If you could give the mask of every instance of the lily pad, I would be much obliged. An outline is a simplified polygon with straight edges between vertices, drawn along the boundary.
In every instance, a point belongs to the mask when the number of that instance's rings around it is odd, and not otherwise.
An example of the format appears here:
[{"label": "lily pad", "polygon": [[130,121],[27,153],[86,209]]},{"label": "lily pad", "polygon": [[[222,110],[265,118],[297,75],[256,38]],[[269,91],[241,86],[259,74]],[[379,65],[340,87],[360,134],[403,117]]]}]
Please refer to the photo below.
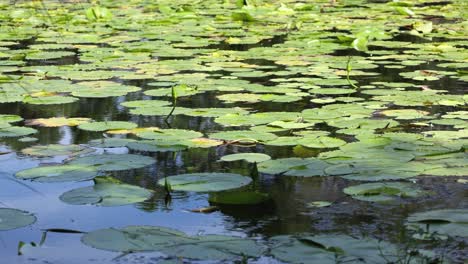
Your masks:
[{"label": "lily pad", "polygon": [[79,181],[88,180],[94,178],[98,173],[94,167],[90,167],[86,165],[59,165],[55,166],[43,166],[20,171],[21,172],[17,172],[15,176],[20,179],[24,179],[41,182],[56,182],[75,181]]},{"label": "lily pad", "polygon": [[415,185],[410,183],[398,182],[391,182],[387,183],[383,182],[379,182],[375,183],[369,183],[352,186],[346,188],[342,191],[355,199],[366,201],[375,202],[386,202],[391,201],[399,197],[403,198],[414,197],[422,196],[425,192],[421,190]]},{"label": "lily pad", "polygon": [[116,171],[134,169],[141,168],[155,163],[155,159],[145,156],[133,154],[104,154],[100,155],[95,155],[82,157],[72,160],[69,164],[78,165],[85,165],[94,167],[97,171]]},{"label": "lily pad", "polygon": [[167,177],[158,181],[158,184],[165,186],[167,182],[171,189],[176,190],[184,191],[205,192],[216,192],[239,188],[249,184],[252,180],[251,178],[237,174],[229,173],[192,173],[190,174],[183,174],[172,176]]},{"label": "lily pad", "polygon": [[3,231],[15,229],[27,226],[32,224],[36,221],[36,217],[28,212],[10,208],[0,208],[0,231]]},{"label": "lily pad", "polygon": [[55,144],[51,144],[49,145],[38,145],[23,149],[21,152],[24,154],[29,155],[41,157],[51,156],[70,155],[80,153],[84,153],[85,147],[78,145],[65,145]]},{"label": "lily pad", "polygon": [[271,157],[265,154],[259,153],[239,153],[235,154],[232,154],[223,156],[221,159],[223,161],[235,161],[242,160],[246,161],[250,163],[259,163],[271,159]]},{"label": "lily pad", "polygon": [[358,239],[343,235],[320,235],[314,236],[305,234],[298,236],[276,236],[271,239],[272,247],[272,255],[276,258],[287,263],[320,263],[329,264],[340,262],[352,262],[358,259],[368,263],[384,263],[398,259],[398,252],[395,246],[386,242],[380,242],[374,239],[368,238],[364,238]]},{"label": "lily pad", "polygon": [[132,129],[136,128],[137,124],[129,122],[123,121],[105,121],[101,122],[96,122],[84,123],[79,125],[78,128],[83,130],[90,131],[98,132],[110,130]]},{"label": "lily pad", "polygon": [[64,104],[68,104],[73,103],[79,100],[78,98],[69,96],[43,96],[39,97],[27,97],[22,101],[25,103],[35,105],[51,105]]},{"label": "lily pad", "polygon": [[18,122],[23,120],[23,118],[17,115],[10,115],[0,114],[0,123],[13,123]]},{"label": "lily pad", "polygon": [[26,124],[32,126],[36,126],[34,125],[45,127],[52,127],[71,126],[77,126],[81,124],[90,122],[93,120],[89,118],[74,118],[58,117],[54,117],[52,118],[41,118],[29,120],[26,121]]},{"label": "lily pad", "polygon": [[413,229],[417,230],[422,229],[430,233],[434,233],[452,236],[468,237],[468,209],[441,209],[439,210],[433,210],[424,212],[420,212],[412,214],[408,217],[408,225]]},{"label": "lily pad", "polygon": [[258,142],[268,141],[276,139],[278,137],[274,134],[265,132],[260,132],[245,130],[237,130],[235,131],[229,131],[213,133],[209,135],[210,138],[226,140],[230,141],[247,142],[253,143]]},{"label": "lily pad", "polygon": [[264,252],[265,248],[250,238],[216,235],[190,236],[177,230],[163,227],[149,226],[130,226],[120,229],[103,229],[90,232],[84,235],[81,240],[85,244],[92,247],[109,251],[126,252],[132,252],[155,251],[163,253],[170,256],[181,258],[205,260],[232,260],[242,256],[249,257],[258,257]]},{"label": "lily pad", "polygon": [[0,127],[0,138],[5,137],[18,137],[25,136],[37,133],[37,130],[31,128],[25,127],[14,126],[10,126],[8,127]]},{"label": "lily pad", "polygon": [[142,202],[152,197],[153,193],[152,191],[136,186],[125,184],[111,177],[96,177],[94,180],[94,185],[89,187],[85,187],[72,190],[65,193],[60,196],[61,200],[69,204],[78,205],[90,204],[104,206],[118,206]]}]

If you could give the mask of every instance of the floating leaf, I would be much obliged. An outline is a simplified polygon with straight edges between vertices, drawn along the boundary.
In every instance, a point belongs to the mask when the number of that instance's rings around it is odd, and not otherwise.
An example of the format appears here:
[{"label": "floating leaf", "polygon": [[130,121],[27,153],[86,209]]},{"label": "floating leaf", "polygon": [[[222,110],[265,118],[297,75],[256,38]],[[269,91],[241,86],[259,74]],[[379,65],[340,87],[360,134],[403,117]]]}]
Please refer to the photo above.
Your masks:
[{"label": "floating leaf", "polygon": [[234,131],[229,131],[213,133],[209,135],[210,138],[226,140],[244,142],[242,141],[253,143],[251,142],[264,141],[268,141],[273,140],[277,138],[277,136],[271,133],[258,132],[246,130],[238,130]]},{"label": "floating leaf", "polygon": [[0,138],[5,137],[18,137],[25,136],[37,133],[37,130],[30,128],[26,127],[10,126],[8,127],[0,127]]},{"label": "floating leaf", "polygon": [[452,236],[468,237],[468,210],[464,209],[442,209],[438,210],[435,210],[411,214],[408,218],[408,224],[412,228],[417,230],[422,229],[429,233],[434,233]]},{"label": "floating leaf", "polygon": [[36,105],[47,105],[66,104],[73,103],[79,100],[77,98],[69,96],[42,96],[40,97],[26,97],[23,101],[24,103]]},{"label": "floating leaf", "polygon": [[202,192],[216,192],[239,188],[249,184],[252,180],[251,178],[243,176],[238,174],[228,173],[194,173],[190,174],[183,174],[172,176],[159,180],[158,183],[164,187],[166,180],[173,190],[187,191]]},{"label": "floating leaf", "polygon": [[253,240],[248,238],[217,235],[189,236],[177,230],[163,227],[149,226],[131,226],[120,229],[102,229],[87,233],[82,238],[82,242],[87,245],[96,248],[110,251],[127,252],[156,251],[171,256],[181,258],[207,260],[231,260],[236,259],[242,256],[247,257],[260,257],[264,251],[264,248]]},{"label": "floating leaf", "polygon": [[100,171],[116,171],[134,169],[141,168],[155,163],[155,160],[153,158],[145,156],[132,154],[104,154],[100,155],[87,156],[78,158],[71,161],[70,164],[77,165],[84,165],[91,166]]},{"label": "floating leaf", "polygon": [[342,146],[346,144],[346,142],[340,139],[330,137],[326,136],[322,136],[318,137],[305,137],[297,141],[298,144],[309,148],[334,148]]},{"label": "floating leaf", "polygon": [[17,172],[15,176],[20,179],[24,179],[41,182],[54,182],[75,181],[79,181],[88,180],[93,178],[97,175],[97,171],[94,167],[90,167],[86,165],[59,165],[55,166],[45,166],[28,169]]},{"label": "floating leaf", "polygon": [[129,143],[134,142],[136,141],[132,139],[122,138],[101,138],[103,139],[98,139],[89,141],[88,143],[91,147],[98,148],[111,148],[126,147]]},{"label": "floating leaf", "polygon": [[311,202],[307,204],[310,207],[316,207],[320,208],[323,207],[327,207],[333,204],[332,202],[324,201],[313,201],[315,202]]},{"label": "floating leaf", "polygon": [[364,238],[358,239],[343,235],[320,235],[314,236],[305,234],[298,236],[276,236],[271,238],[272,248],[271,253],[275,258],[288,263],[317,263],[332,264],[338,262],[352,262],[358,259],[368,263],[384,263],[390,261],[396,261],[398,258],[398,252],[395,246],[386,242],[382,242],[369,238]]},{"label": "floating leaf", "polygon": [[105,121],[101,122],[93,122],[80,124],[77,128],[88,131],[93,131],[98,132],[110,130],[132,129],[136,128],[137,124],[129,122],[121,121]]},{"label": "floating leaf", "polygon": [[19,210],[18,209],[4,208],[0,208],[0,231],[3,231],[15,229],[27,226],[32,224],[36,221],[36,217],[28,212]]},{"label": "floating leaf", "polygon": [[78,145],[66,145],[54,144],[50,144],[48,145],[38,145],[23,149],[21,152],[24,154],[29,155],[41,157],[51,156],[68,155],[76,154],[85,150],[85,147]]},{"label": "floating leaf", "polygon": [[145,131],[137,133],[137,136],[144,139],[154,140],[160,142],[164,143],[165,142],[171,142],[184,140],[202,137],[204,135],[201,133],[196,131],[179,129],[159,129],[161,130],[149,131]]},{"label": "floating leaf", "polygon": [[25,121],[27,125],[33,126],[38,125],[36,126],[50,127],[71,126],[77,126],[81,124],[90,122],[93,120],[89,118],[74,118],[58,117],[54,117],[52,118],[41,118],[29,120]]},{"label": "floating leaf", "polygon": [[127,94],[131,92],[135,92],[141,90],[141,88],[135,86],[131,86],[123,85],[118,83],[107,81],[92,81],[88,82],[79,82],[77,88],[73,90],[72,95],[77,97],[96,98],[101,98],[117,96],[122,96]]},{"label": "floating leaf", "polygon": [[104,206],[118,206],[142,202],[148,199],[153,195],[152,191],[137,186],[125,184],[111,177],[98,177],[94,179],[94,185],[89,187],[85,187],[72,190],[65,193],[60,196],[61,200],[69,204],[78,205],[90,204]]},{"label": "floating leaf", "polygon": [[221,158],[222,161],[233,161],[244,160],[250,163],[259,163],[271,159],[271,157],[265,154],[259,153],[236,153],[238,154],[234,154],[226,155],[222,157]]},{"label": "floating leaf", "polygon": [[23,118],[17,115],[10,115],[0,114],[0,123],[13,123],[18,122],[23,120]]},{"label": "floating leaf", "polygon": [[399,197],[403,198],[412,197],[416,197],[426,193],[413,184],[401,182],[391,182],[387,183],[379,182],[377,183],[369,183],[351,186],[344,189],[343,192],[351,196],[356,199],[365,201],[378,202],[384,202],[391,201]]}]

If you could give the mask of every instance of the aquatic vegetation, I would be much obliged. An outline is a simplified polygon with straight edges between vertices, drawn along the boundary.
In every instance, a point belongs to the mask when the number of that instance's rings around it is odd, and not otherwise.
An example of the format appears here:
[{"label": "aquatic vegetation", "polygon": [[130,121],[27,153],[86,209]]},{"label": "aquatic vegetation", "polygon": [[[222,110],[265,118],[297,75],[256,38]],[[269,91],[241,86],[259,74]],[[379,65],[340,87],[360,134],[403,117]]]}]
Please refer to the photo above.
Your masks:
[{"label": "aquatic vegetation", "polygon": [[33,215],[27,212],[16,209],[6,208],[0,208],[0,231],[2,231],[14,229],[24,227],[32,224],[36,221],[36,217]]},{"label": "aquatic vegetation", "polygon": [[[117,253],[124,262],[145,262],[144,256],[136,261],[131,254],[153,251],[165,255],[146,262],[194,261],[235,262],[339,263],[360,261],[374,263],[440,263],[465,261],[461,240],[466,240],[465,193],[468,174],[468,119],[466,85],[468,81],[466,4],[464,0],[366,1],[227,0],[223,1],[148,1],[144,0],[52,1],[0,2],[0,181],[0,232],[32,225],[28,228],[5,232],[6,246],[0,250],[8,262],[15,263],[20,253],[45,262],[67,262],[70,256],[58,257],[71,239],[59,236],[52,247],[22,241],[14,251],[10,247],[15,236],[31,240],[38,229],[67,230],[71,222],[84,245]],[[87,253],[72,260],[84,264],[91,259],[107,261],[102,253]],[[408,250],[404,244],[416,237],[427,239]],[[156,222],[167,227],[152,226]]]}]

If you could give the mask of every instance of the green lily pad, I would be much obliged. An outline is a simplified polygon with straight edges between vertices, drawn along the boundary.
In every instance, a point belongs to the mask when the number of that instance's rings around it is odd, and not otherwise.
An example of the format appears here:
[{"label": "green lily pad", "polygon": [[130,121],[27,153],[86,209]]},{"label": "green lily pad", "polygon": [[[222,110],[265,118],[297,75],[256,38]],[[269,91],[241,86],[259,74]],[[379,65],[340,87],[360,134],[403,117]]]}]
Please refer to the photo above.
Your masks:
[{"label": "green lily pad", "polygon": [[37,133],[37,130],[31,128],[25,127],[14,126],[10,126],[8,127],[0,127],[0,138],[5,137],[20,137],[29,135]]},{"label": "green lily pad", "polygon": [[386,242],[380,242],[374,239],[368,238],[364,238],[358,239],[343,235],[320,235],[314,236],[305,234],[298,236],[276,236],[271,238],[272,247],[271,254],[276,258],[287,263],[319,263],[330,264],[338,262],[352,262],[358,259],[368,263],[383,263],[399,259],[398,252],[395,246]]},{"label": "green lily pad", "polygon": [[15,229],[27,226],[32,224],[36,221],[36,217],[28,212],[10,208],[0,208],[0,231],[3,231]]},{"label": "green lily pad", "polygon": [[25,103],[35,105],[49,105],[64,104],[68,104],[73,103],[79,100],[79,99],[74,97],[68,96],[42,96],[40,97],[27,97],[22,101]]},{"label": "green lily pad", "polygon": [[13,123],[18,122],[23,120],[23,118],[17,115],[10,115],[0,114],[0,123]]},{"label": "green lily pad", "polygon": [[333,204],[332,202],[324,201],[314,201],[306,204],[310,207],[316,207],[318,208],[331,206]]},{"label": "green lily pad", "polygon": [[74,205],[79,205],[90,204],[104,206],[118,206],[142,202],[152,197],[153,193],[152,191],[136,186],[125,184],[111,177],[96,177],[94,180],[94,186],[86,187],[76,189],[66,192],[60,196],[60,199],[66,203]]},{"label": "green lily pad", "polygon": [[21,151],[23,154],[41,157],[52,156],[66,155],[70,155],[78,153],[83,153],[83,150],[85,150],[85,147],[78,145],[65,145],[55,144],[51,144],[49,145],[38,145],[23,149]]},{"label": "green lily pad", "polygon": [[234,131],[229,131],[213,133],[208,136],[211,138],[232,141],[245,142],[249,142],[251,143],[268,141],[273,140],[277,138],[277,136],[271,133],[264,132],[260,132],[245,130],[238,130]]},{"label": "green lily pad", "polygon": [[222,157],[221,158],[222,161],[235,161],[242,160],[246,161],[250,163],[259,163],[270,159],[272,158],[268,155],[260,153],[236,153],[238,154],[234,154],[226,155]]},{"label": "green lily pad", "polygon": [[216,192],[239,188],[249,184],[252,180],[251,178],[237,174],[229,173],[192,173],[190,174],[183,174],[172,176],[167,177],[158,181],[158,184],[165,186],[167,182],[171,189],[176,190],[184,191],[205,192]]},{"label": "green lily pad", "polygon": [[183,150],[187,148],[184,144],[183,146],[183,141],[178,141],[178,140],[171,142],[163,142],[151,140],[140,140],[142,141],[137,141],[129,143],[127,146],[130,149],[138,151],[153,152],[157,152],[178,151]]},{"label": "green lily pad", "polygon": [[76,165],[84,165],[91,166],[100,171],[115,171],[135,169],[144,167],[155,163],[155,159],[146,156],[131,154],[104,154],[100,155],[95,155],[82,157],[72,160],[69,164]]},{"label": "green lily pad", "polygon": [[45,166],[28,169],[17,172],[15,176],[20,179],[24,179],[41,182],[56,182],[75,181],[79,181],[88,180],[94,178],[98,174],[96,169],[94,167],[90,167],[86,165],[59,165],[55,166]]},{"label": "green lily pad", "polygon": [[430,113],[426,111],[417,110],[413,109],[398,109],[396,110],[386,110],[379,112],[382,114],[386,116],[395,117],[395,119],[408,120],[413,119],[417,119],[426,118],[426,116]]},{"label": "green lily pad", "polygon": [[298,144],[309,148],[334,148],[342,146],[346,144],[346,141],[336,138],[334,138],[326,136],[321,136],[317,137],[305,137],[297,141]]},{"label": "green lily pad", "polygon": [[137,133],[136,135],[141,138],[146,139],[152,140],[163,143],[168,142],[172,142],[202,137],[204,135],[201,133],[196,131],[179,129],[159,129],[161,130],[149,131],[145,131]]},{"label": "green lily pad", "polygon": [[167,255],[180,258],[206,260],[233,260],[241,256],[252,257],[260,257],[263,253],[265,248],[250,238],[216,235],[190,236],[177,230],[163,227],[149,226],[130,226],[120,229],[102,229],[90,232],[84,235],[81,240],[86,245],[96,248],[110,251],[125,252],[132,252],[155,251],[163,253]]},{"label": "green lily pad", "polygon": [[89,146],[96,148],[112,148],[125,147],[130,143],[135,142],[136,141],[132,139],[122,138],[104,138],[100,139],[92,140],[88,142]]},{"label": "green lily pad", "polygon": [[123,85],[118,83],[107,81],[91,81],[89,82],[82,82],[78,83],[78,88],[73,90],[72,95],[77,97],[96,98],[101,98],[118,96],[122,96],[127,94],[131,92],[135,92],[141,90],[141,88],[135,86],[131,86]]},{"label": "green lily pad", "polygon": [[83,130],[90,131],[98,132],[110,130],[131,129],[136,128],[137,124],[129,122],[123,121],[105,121],[101,122],[96,122],[84,123],[79,125],[78,128]]},{"label": "green lily pad", "polygon": [[257,167],[259,172],[270,174],[278,174],[283,173],[287,171],[291,168],[306,165],[310,163],[310,161],[306,159],[296,158],[284,158],[282,159],[270,160],[259,163]]},{"label": "green lily pad", "polygon": [[330,164],[324,161],[312,158],[308,158],[307,160],[307,164],[303,165],[296,166],[290,167],[288,169],[283,175],[287,176],[304,177],[322,176],[326,176],[325,169],[330,166]]},{"label": "green lily pad", "polygon": [[468,237],[468,209],[441,209],[439,210],[433,210],[424,212],[420,212],[416,213],[410,215],[407,219],[409,227],[413,229],[418,230],[422,229],[429,233],[435,233],[444,235],[453,236]]},{"label": "green lily pad", "polygon": [[366,201],[375,202],[386,202],[391,201],[399,197],[403,198],[412,197],[417,197],[423,195],[425,192],[421,190],[415,185],[410,183],[398,182],[391,182],[387,183],[383,182],[379,182],[375,183],[369,183],[352,186],[346,188],[342,191],[355,199]]}]

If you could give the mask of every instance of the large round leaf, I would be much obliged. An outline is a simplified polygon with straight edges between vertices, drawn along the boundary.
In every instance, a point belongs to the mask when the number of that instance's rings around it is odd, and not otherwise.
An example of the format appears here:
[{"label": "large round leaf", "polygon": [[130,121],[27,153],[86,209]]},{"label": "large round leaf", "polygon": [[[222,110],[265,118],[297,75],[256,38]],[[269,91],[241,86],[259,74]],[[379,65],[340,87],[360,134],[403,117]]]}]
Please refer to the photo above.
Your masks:
[{"label": "large round leaf", "polygon": [[374,183],[369,183],[351,186],[344,189],[343,192],[358,200],[377,202],[382,202],[391,201],[399,197],[405,198],[406,197],[416,197],[421,195],[425,193],[415,185],[410,183],[400,182],[378,182]]},{"label": "large round leaf", "polygon": [[295,236],[277,236],[272,238],[272,248],[271,252],[273,256],[287,263],[319,263],[323,264],[346,263],[353,263],[358,260],[363,263],[386,263],[398,260],[398,251],[394,245],[384,242],[380,242],[374,239],[366,238],[358,239],[343,235],[321,235],[315,236],[307,235]]},{"label": "large round leaf", "polygon": [[269,160],[272,158],[270,156],[262,153],[238,153],[236,154],[232,154],[221,157],[222,162],[223,161],[233,161],[244,160],[251,163],[258,163]]},{"label": "large round leaf", "polygon": [[93,131],[98,132],[110,130],[131,129],[136,128],[137,124],[129,122],[121,121],[104,121],[102,122],[94,122],[84,123],[78,126],[78,128],[84,130],[89,131]]},{"label": "large round leaf", "polygon": [[220,139],[225,140],[229,140],[243,142],[243,141],[248,142],[257,142],[270,141],[275,139],[278,137],[274,134],[265,132],[259,132],[247,130],[238,130],[236,131],[227,131],[214,133],[209,135],[210,138]]},{"label": "large round leaf", "polygon": [[78,98],[69,96],[43,96],[41,97],[28,97],[23,100],[24,103],[36,105],[51,105],[66,104],[73,103],[79,100]]},{"label": "large round leaf", "polygon": [[153,195],[152,191],[133,185],[124,184],[117,180],[110,177],[98,177],[94,179],[95,185],[93,186],[80,188],[69,191],[61,195],[60,199],[65,202],[70,204],[77,205],[91,204],[105,206],[118,206],[142,202],[148,199]]},{"label": "large round leaf", "polygon": [[148,226],[131,226],[120,229],[102,229],[87,233],[81,239],[84,244],[95,248],[112,251],[125,252],[154,251],[160,252],[170,256],[181,258],[204,260],[231,260],[243,257],[258,257],[262,255],[264,251],[263,247],[251,239],[239,237],[216,235],[190,236],[176,230],[164,227]]},{"label": "large round leaf", "polygon": [[60,165],[56,166],[46,166],[33,168],[20,171],[15,176],[20,179],[24,179],[36,181],[41,182],[52,182],[73,181],[77,181],[88,180],[94,178],[97,174],[97,170],[93,167],[85,165]]},{"label": "large round leaf", "polygon": [[19,137],[28,135],[33,134],[37,132],[37,130],[31,128],[25,127],[14,126],[11,126],[7,127],[0,127],[0,138],[5,137]]},{"label": "large round leaf", "polygon": [[138,137],[146,139],[153,140],[160,142],[162,144],[166,142],[171,142],[196,138],[202,137],[204,135],[201,133],[196,131],[179,129],[160,129],[162,130],[150,131],[146,131],[138,133],[137,134]]},{"label": "large round leaf", "polygon": [[0,123],[11,123],[18,122],[23,120],[23,118],[17,115],[14,115],[0,114]]},{"label": "large round leaf", "polygon": [[38,145],[23,149],[22,152],[23,154],[42,157],[48,156],[71,155],[81,151],[85,150],[85,147],[78,145],[65,145],[55,144],[52,144],[48,145]]},{"label": "large round leaf", "polygon": [[54,117],[50,118],[41,118],[29,120],[27,120],[26,124],[32,126],[36,125],[38,126],[47,127],[51,127],[72,126],[77,126],[81,124],[90,122],[93,120],[90,118],[75,118],[57,117]]},{"label": "large round leaf", "polygon": [[82,157],[76,159],[70,162],[70,164],[81,165],[94,166],[97,170],[102,171],[113,171],[126,170],[140,168],[153,164],[155,161],[153,158],[145,156],[133,154],[103,154],[101,155],[97,155]]},{"label": "large round leaf", "polygon": [[441,209],[439,210],[435,210],[411,214],[408,218],[408,225],[413,229],[420,230],[424,230],[429,233],[434,233],[452,236],[468,237],[468,209]]},{"label": "large round leaf", "polygon": [[191,174],[184,174],[167,177],[158,181],[159,184],[164,186],[166,183],[169,184],[170,188],[174,190],[186,191],[203,192],[215,192],[239,188],[243,186],[248,185],[252,180],[251,178],[243,176],[238,174],[228,173],[193,173]]},{"label": "large round leaf", "polygon": [[33,215],[27,212],[15,209],[7,208],[0,208],[0,231],[2,231],[14,229],[24,227],[32,224],[36,221],[36,217]]}]

